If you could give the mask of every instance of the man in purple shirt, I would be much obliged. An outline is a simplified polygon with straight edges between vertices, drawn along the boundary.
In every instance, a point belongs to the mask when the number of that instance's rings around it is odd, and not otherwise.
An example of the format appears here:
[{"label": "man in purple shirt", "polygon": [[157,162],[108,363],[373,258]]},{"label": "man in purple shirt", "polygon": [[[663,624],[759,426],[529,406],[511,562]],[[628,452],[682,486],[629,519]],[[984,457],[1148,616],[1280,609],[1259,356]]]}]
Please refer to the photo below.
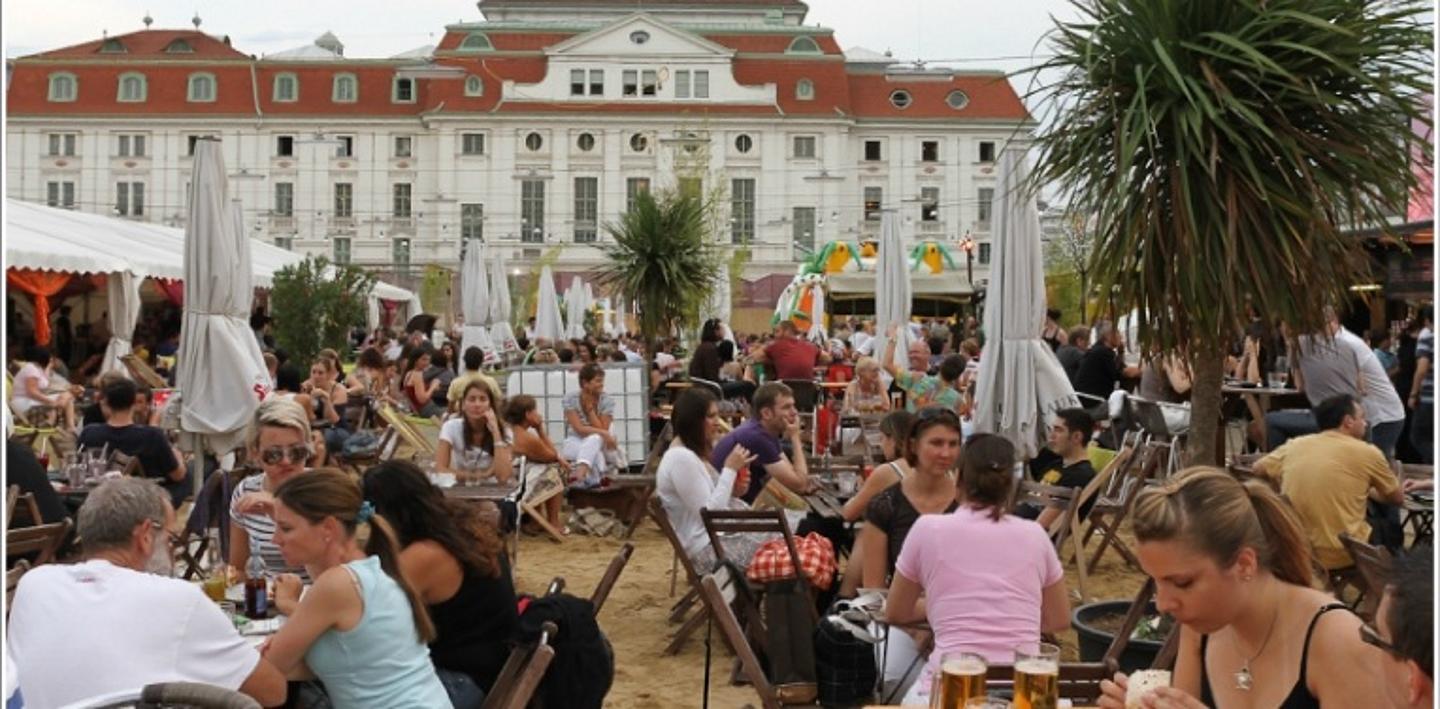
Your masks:
[{"label": "man in purple shirt", "polygon": [[[722,438],[711,453],[711,461],[717,470],[723,468],[723,462],[737,443],[754,453],[755,458],[750,467],[750,484],[741,499],[752,504],[772,475],[787,487],[803,495],[813,489],[803,451],[804,447],[800,438],[799,415],[791,389],[782,383],[772,381],[758,388],[752,398],[752,417]],[[790,441],[793,460],[786,456],[781,447],[782,435]]]}]

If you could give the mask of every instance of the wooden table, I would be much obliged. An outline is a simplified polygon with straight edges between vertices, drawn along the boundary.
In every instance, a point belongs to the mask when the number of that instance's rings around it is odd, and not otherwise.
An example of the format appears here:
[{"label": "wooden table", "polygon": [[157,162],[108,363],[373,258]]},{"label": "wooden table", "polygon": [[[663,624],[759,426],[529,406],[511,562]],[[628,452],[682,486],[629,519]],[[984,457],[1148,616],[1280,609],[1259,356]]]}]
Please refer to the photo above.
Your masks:
[{"label": "wooden table", "polygon": [[467,485],[457,482],[454,486],[442,488],[443,495],[448,498],[472,501],[497,501],[505,499],[515,494],[519,488],[518,483],[509,483],[503,484],[488,482],[475,485]]},{"label": "wooden table", "polygon": [[629,539],[646,515],[648,499],[654,491],[656,478],[652,475],[611,475],[608,486],[587,489],[570,488],[565,495],[573,508],[589,507],[612,510],[625,525],[624,539]]}]

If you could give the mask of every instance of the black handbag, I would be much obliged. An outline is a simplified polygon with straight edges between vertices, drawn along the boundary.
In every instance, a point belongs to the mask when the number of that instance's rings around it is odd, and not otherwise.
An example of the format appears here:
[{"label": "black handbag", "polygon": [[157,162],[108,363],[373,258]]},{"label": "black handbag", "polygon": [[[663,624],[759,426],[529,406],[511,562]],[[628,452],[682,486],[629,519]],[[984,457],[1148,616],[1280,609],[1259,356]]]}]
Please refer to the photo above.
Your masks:
[{"label": "black handbag", "polygon": [[863,705],[872,702],[878,679],[878,670],[875,655],[875,645],[857,638],[832,617],[821,618],[814,634],[814,658],[819,703],[826,707],[846,707]]}]

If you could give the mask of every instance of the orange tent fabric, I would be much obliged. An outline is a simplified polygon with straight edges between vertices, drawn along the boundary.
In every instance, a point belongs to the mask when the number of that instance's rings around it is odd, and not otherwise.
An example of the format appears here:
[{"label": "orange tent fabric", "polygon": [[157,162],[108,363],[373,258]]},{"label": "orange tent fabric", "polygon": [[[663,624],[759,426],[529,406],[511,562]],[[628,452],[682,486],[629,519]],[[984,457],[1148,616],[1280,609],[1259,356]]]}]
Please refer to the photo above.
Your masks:
[{"label": "orange tent fabric", "polygon": [[34,302],[35,318],[35,339],[37,344],[47,346],[50,342],[51,336],[49,320],[50,306],[49,298],[62,290],[71,278],[71,274],[27,269],[11,269],[6,272],[9,285],[31,296]]}]

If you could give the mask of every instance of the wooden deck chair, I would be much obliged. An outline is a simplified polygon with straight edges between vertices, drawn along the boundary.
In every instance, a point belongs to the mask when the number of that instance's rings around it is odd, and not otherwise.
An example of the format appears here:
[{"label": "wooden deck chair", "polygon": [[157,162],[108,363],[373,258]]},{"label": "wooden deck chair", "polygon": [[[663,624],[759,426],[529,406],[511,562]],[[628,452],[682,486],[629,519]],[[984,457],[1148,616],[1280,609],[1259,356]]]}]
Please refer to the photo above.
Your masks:
[{"label": "wooden deck chair", "polygon": [[678,654],[684,643],[706,620],[708,614],[703,605],[693,615],[689,612],[699,599],[700,577],[677,535],[659,498],[651,497],[648,502],[648,511],[672,546],[675,562],[672,566],[671,576],[671,595],[673,596],[676,583],[676,565],[683,569],[687,580],[687,592],[673,605],[668,619],[670,623],[682,623],[663,652],[669,655]]},{"label": "wooden deck chair", "polygon": [[[6,519],[7,528],[12,528],[34,526],[44,524],[43,519],[33,493],[20,493],[18,485],[12,485],[11,490],[7,495],[7,507],[8,511]],[[14,501],[9,503],[8,498],[13,493]]]},{"label": "wooden deck chair", "polygon": [[590,599],[596,616],[600,615],[600,611],[618,580],[634,551],[634,545],[626,542],[612,560],[597,586]]},{"label": "wooden deck chair", "polygon": [[[532,486],[527,483],[520,496],[518,505],[522,518],[528,518],[542,529],[554,543],[563,543],[566,538],[561,530],[553,526],[547,518],[543,507],[549,500],[565,493],[565,485],[550,475],[544,475],[536,479],[536,484]],[[525,480],[527,465],[521,456],[517,474]]]},{"label": "wooden deck chair", "polygon": [[121,361],[134,379],[147,385],[153,389],[168,389],[170,384],[145,362],[132,353],[120,357]]},{"label": "wooden deck chair", "polygon": [[721,542],[721,534],[769,534],[782,536],[793,561],[797,577],[809,587],[809,582],[800,568],[798,547],[784,512],[780,510],[717,510],[701,509],[701,516],[717,560],[730,561]]},{"label": "wooden deck chair", "polygon": [[[1120,628],[1116,631],[1114,639],[1102,658],[1102,662],[1118,664],[1119,659],[1131,640],[1131,636],[1143,616],[1153,612],[1153,601],[1156,591],[1156,582],[1147,576],[1145,581],[1129,608]],[[1168,670],[1172,669],[1178,648],[1179,632],[1179,625],[1175,624],[1163,643],[1160,651],[1149,668]]]},{"label": "wooden deck chair", "polygon": [[23,559],[19,559],[15,565],[6,572],[6,603],[7,619],[9,608],[13,606],[13,596],[21,577],[31,568],[30,561]]},{"label": "wooden deck chair", "polygon": [[414,427],[409,419],[391,406],[385,405],[379,409],[378,414],[395,433],[399,441],[410,447],[413,455],[433,455],[435,452],[434,448],[425,437]]},{"label": "wooden deck chair", "polygon": [[5,514],[5,521],[7,528],[13,520],[20,493],[20,489],[18,485],[10,485],[7,490]]},{"label": "wooden deck chair", "polygon": [[37,566],[52,562],[74,523],[68,518],[60,522],[7,529],[6,537],[6,555],[12,558],[36,553],[32,566]]},{"label": "wooden deck chair", "polygon": [[1339,537],[1343,547],[1350,553],[1359,576],[1358,586],[1360,594],[1352,606],[1357,614],[1367,622],[1373,621],[1381,598],[1389,581],[1393,558],[1386,548],[1362,542],[1342,533]]},{"label": "wooden deck chair", "polygon": [[1086,568],[1087,573],[1093,573],[1106,550],[1112,547],[1131,568],[1138,568],[1139,562],[1132,550],[1119,537],[1119,531],[1133,508],[1135,500],[1149,478],[1152,467],[1158,467],[1159,461],[1150,459],[1141,452],[1139,433],[1132,433],[1127,439],[1126,444],[1107,468],[1110,472],[1103,488],[1099,489],[1085,521],[1088,525],[1080,544],[1083,549],[1098,532],[1101,536],[1100,542],[1091,555]]},{"label": "wooden deck chair", "polygon": [[[1058,699],[1070,701],[1073,706],[1091,706],[1096,704],[1101,694],[1100,681],[1111,679],[1116,671],[1116,663],[1103,661],[1094,663],[1070,662],[1060,662],[1059,667]],[[1014,692],[1014,664],[988,664],[986,676],[986,689],[990,692]]]},{"label": "wooden deck chair", "polygon": [[542,625],[542,634],[536,643],[517,646],[511,653],[482,705],[482,709],[525,709],[531,702],[555,654],[555,650],[550,644],[550,639],[558,633],[555,623],[547,622]]},{"label": "wooden deck chair", "polygon": [[704,576],[700,583],[700,593],[706,611],[720,629],[722,638],[735,654],[740,672],[756,691],[764,709],[777,709],[789,705],[813,705],[816,697],[816,686],[807,684],[784,686],[776,686],[771,683],[732,604],[739,603],[737,585],[746,583],[744,579],[735,579],[727,566],[721,566],[713,573]]},{"label": "wooden deck chair", "polygon": [[1067,555],[1066,544],[1070,543],[1073,548],[1078,574],[1078,588],[1082,604],[1089,601],[1086,590],[1087,572],[1084,563],[1085,558],[1079,527],[1079,509],[1083,492],[1095,490],[1094,481],[1082,489],[1044,484],[1024,479],[1019,485],[1016,496],[1016,504],[1026,503],[1046,509],[1057,509],[1059,513],[1046,530],[1054,545],[1062,565]]}]

